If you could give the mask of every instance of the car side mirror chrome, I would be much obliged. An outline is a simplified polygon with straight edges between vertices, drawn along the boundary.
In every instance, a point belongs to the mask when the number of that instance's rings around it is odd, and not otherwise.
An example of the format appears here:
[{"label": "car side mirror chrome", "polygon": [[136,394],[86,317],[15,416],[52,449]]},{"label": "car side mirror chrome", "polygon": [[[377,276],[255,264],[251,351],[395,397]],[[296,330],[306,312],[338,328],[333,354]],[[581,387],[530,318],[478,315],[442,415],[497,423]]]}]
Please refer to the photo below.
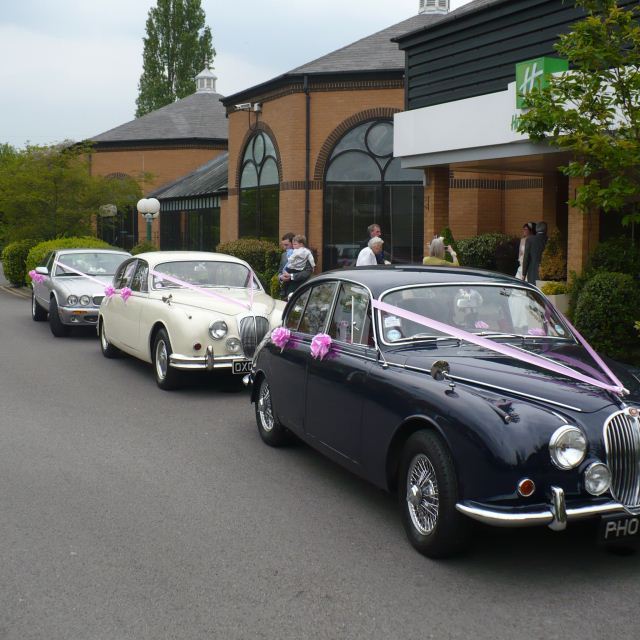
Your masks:
[{"label": "car side mirror chrome", "polygon": [[449,374],[450,370],[450,366],[448,362],[441,360],[434,362],[431,368],[431,374],[432,378],[438,381],[444,380]]},{"label": "car side mirror chrome", "polygon": [[167,295],[169,296],[162,296],[161,298],[162,302],[168,304],[166,305],[170,305],[172,300],[172,294]]},{"label": "car side mirror chrome", "polygon": [[49,271],[47,267],[43,266],[37,266],[35,270],[38,274],[47,276],[49,275]]}]

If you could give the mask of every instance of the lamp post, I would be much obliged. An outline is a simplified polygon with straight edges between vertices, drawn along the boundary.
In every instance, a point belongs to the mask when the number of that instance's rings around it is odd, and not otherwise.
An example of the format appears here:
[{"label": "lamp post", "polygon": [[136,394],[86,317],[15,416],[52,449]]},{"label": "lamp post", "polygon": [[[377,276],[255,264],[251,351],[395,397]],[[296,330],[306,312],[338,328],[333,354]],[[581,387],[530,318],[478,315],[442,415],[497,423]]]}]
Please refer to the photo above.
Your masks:
[{"label": "lamp post", "polygon": [[152,221],[159,216],[160,208],[160,202],[155,198],[148,198],[150,199],[143,198],[137,202],[137,211],[144,216],[146,223],[146,241],[150,243],[152,239]]}]

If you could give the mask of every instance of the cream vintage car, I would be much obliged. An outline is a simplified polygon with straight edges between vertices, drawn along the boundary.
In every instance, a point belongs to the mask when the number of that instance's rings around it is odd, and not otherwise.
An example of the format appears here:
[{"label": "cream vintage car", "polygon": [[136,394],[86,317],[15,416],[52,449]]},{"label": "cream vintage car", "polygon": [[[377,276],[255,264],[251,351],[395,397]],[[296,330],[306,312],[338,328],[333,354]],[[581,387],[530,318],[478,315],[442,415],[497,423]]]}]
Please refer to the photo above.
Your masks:
[{"label": "cream vintage car", "polygon": [[152,364],[158,386],[163,389],[174,389],[181,382],[182,372],[225,370],[242,376],[250,371],[251,359],[257,346],[265,335],[280,324],[284,303],[268,296],[248,264],[232,256],[217,253],[160,251],[140,254],[122,263],[114,277],[111,295],[106,295],[99,310],[98,331],[102,353],[106,358],[113,358],[123,352]]}]

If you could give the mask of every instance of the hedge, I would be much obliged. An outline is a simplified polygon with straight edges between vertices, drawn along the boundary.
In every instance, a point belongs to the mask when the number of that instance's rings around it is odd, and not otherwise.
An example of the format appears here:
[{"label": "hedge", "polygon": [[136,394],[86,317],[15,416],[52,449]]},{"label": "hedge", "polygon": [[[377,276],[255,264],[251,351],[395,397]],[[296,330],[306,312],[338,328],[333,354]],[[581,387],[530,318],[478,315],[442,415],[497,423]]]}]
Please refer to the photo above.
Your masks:
[{"label": "hedge", "polygon": [[637,283],[631,275],[612,272],[600,272],[593,276],[583,287],[576,306],[574,322],[578,330],[596,350],[610,357],[628,361],[632,347],[638,340],[634,327],[634,323],[640,315],[640,291]]},{"label": "hedge", "polygon": [[518,255],[519,239],[508,235],[495,233],[481,235],[471,238],[457,241],[458,251],[458,260],[462,266],[498,271],[510,275],[515,275],[518,267]]},{"label": "hedge", "polygon": [[25,285],[27,276],[26,263],[29,252],[39,241],[31,239],[26,239],[13,242],[7,245],[2,252],[2,259],[4,275],[11,284],[20,287]]},{"label": "hedge", "polygon": [[118,249],[101,240],[91,236],[77,237],[59,238],[38,243],[29,252],[27,257],[25,271],[28,272],[37,266],[42,264],[47,254],[51,251],[59,249],[84,248],[95,248]]},{"label": "hedge", "polygon": [[129,251],[133,255],[137,255],[141,253],[154,252],[159,250],[153,243],[145,241],[137,244]]},{"label": "hedge", "polygon": [[276,244],[269,241],[253,239],[241,239],[225,243],[220,243],[217,247],[218,252],[234,256],[247,262],[255,272],[266,291],[271,291],[271,281],[274,275],[277,274],[282,253],[282,249]]}]

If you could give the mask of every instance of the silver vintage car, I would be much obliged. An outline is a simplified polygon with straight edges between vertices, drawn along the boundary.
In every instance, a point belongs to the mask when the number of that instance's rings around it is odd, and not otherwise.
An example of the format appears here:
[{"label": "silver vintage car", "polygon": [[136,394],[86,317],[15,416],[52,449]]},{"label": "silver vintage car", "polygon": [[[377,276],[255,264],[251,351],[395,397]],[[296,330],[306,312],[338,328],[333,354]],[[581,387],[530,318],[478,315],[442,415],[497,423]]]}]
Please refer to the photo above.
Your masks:
[{"label": "silver vintage car", "polygon": [[130,254],[124,251],[90,248],[85,249],[63,249],[50,252],[35,270],[37,276],[32,283],[32,317],[34,321],[45,321],[48,315],[50,327],[54,336],[61,337],[68,335],[72,326],[95,325],[98,318],[98,309],[103,298],[105,287],[110,285],[117,268]]}]

